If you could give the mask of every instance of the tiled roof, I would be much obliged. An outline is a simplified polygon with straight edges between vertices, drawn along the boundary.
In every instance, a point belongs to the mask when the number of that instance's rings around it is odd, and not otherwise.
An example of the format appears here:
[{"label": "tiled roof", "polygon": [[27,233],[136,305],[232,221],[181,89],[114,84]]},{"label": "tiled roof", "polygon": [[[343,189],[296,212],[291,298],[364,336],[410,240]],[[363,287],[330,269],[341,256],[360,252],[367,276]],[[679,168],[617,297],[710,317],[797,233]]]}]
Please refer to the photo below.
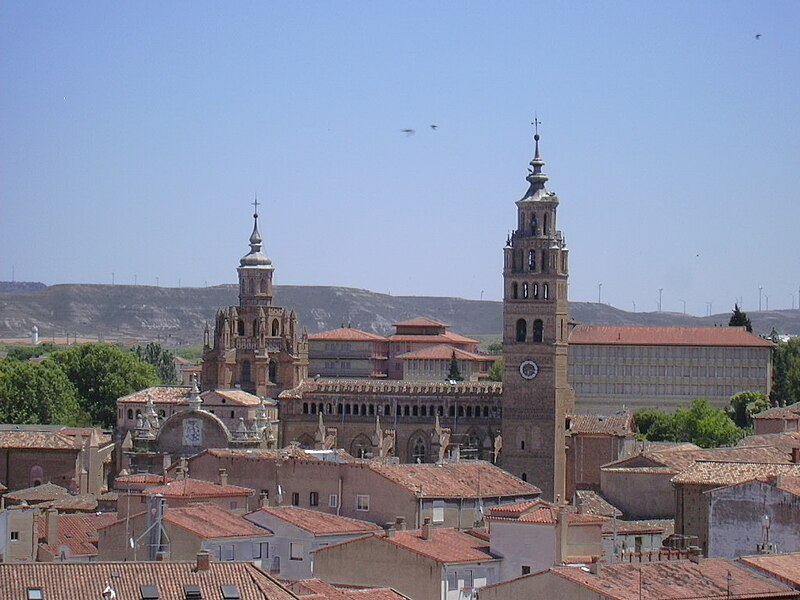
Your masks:
[{"label": "tiled roof", "polygon": [[579,567],[553,567],[550,572],[591,590],[603,598],[618,600],[637,600],[642,597],[662,600],[713,599],[791,598],[795,592],[784,584],[760,575],[731,561],[718,559],[704,559],[699,564],[686,560],[629,564],[603,565],[598,574],[592,574]]},{"label": "tiled roof", "polygon": [[754,435],[747,436],[739,442],[738,446],[742,447],[757,446],[771,446],[776,448],[790,457],[793,448],[800,447],[800,432],[782,432],[777,433]]},{"label": "tiled roof", "polygon": [[609,416],[593,415],[568,415],[569,427],[567,431],[568,434],[596,434],[618,436],[630,436],[634,435],[634,425],[633,416],[629,413],[622,413]]},{"label": "tiled roof", "polygon": [[427,540],[423,539],[421,530],[403,531],[397,531],[393,537],[382,537],[388,542],[441,563],[481,562],[495,559],[489,552],[489,544],[485,541],[474,536],[451,528],[430,528],[431,539]]},{"label": "tiled roof", "polygon": [[243,600],[289,600],[297,597],[249,562],[212,562],[208,571],[197,571],[195,562],[109,562],[0,564],[0,598],[25,598],[26,588],[42,588],[45,600],[68,600],[100,598],[108,585],[112,586],[118,600],[135,599],[141,598],[140,585],[158,585],[161,600],[184,600],[185,596],[183,586],[187,584],[200,585],[205,598],[218,593],[222,585],[236,585]]},{"label": "tiled roof", "polygon": [[47,483],[41,485],[10,492],[4,495],[6,501],[20,502],[24,501],[29,503],[38,502],[50,501],[71,496],[67,489],[52,483]]},{"label": "tiled roof", "polygon": [[309,335],[308,338],[311,341],[386,341],[385,337],[372,333],[367,332],[352,328],[339,328],[332,330]]},{"label": "tiled roof", "polygon": [[800,419],[800,403],[795,404],[783,407],[774,407],[753,415],[753,419],[769,419],[792,420]]},{"label": "tiled roof", "polygon": [[443,332],[445,333],[427,335],[423,334],[391,334],[387,339],[393,342],[413,342],[431,344],[449,343],[468,344],[479,344],[478,340],[473,339],[462,335],[451,332]]},{"label": "tiled roof", "polygon": [[589,490],[577,490],[575,493],[575,500],[576,506],[581,506],[584,513],[599,516],[605,516],[612,517],[615,513],[618,517],[623,514],[621,510],[611,504],[597,492]]},{"label": "tiled roof", "polygon": [[409,320],[398,322],[391,325],[394,327],[449,327],[449,325],[426,317],[417,317]]},{"label": "tiled roof", "polygon": [[588,514],[581,514],[576,512],[573,507],[558,505],[541,500],[526,501],[497,506],[492,508],[487,519],[491,521],[512,521],[521,523],[542,524],[552,525],[557,523],[560,508],[565,508],[569,524],[605,523],[607,518]]},{"label": "tiled roof", "polygon": [[498,358],[497,356],[483,355],[465,351],[446,344],[440,344],[405,353],[396,356],[405,360],[417,359],[438,360],[451,360],[454,353],[457,359],[462,360],[493,362]]},{"label": "tiled roof", "polygon": [[397,380],[338,379],[305,380],[295,388],[282,392],[279,397],[283,399],[303,398],[304,394],[319,393],[339,394],[340,393],[373,395],[378,394],[417,395],[424,394],[437,395],[467,395],[476,396],[480,395],[495,396],[502,394],[503,387],[501,382],[459,382],[451,384],[446,382],[417,382]]},{"label": "tiled roof", "polygon": [[216,406],[222,404],[229,404],[245,406],[257,406],[261,403],[259,397],[239,389],[229,389],[227,390],[211,390],[202,392],[200,395],[204,405]]},{"label": "tiled roof", "polygon": [[783,475],[800,476],[800,464],[793,464],[779,463],[767,464],[762,462],[754,463],[705,461],[698,461],[693,465],[672,478],[673,484],[701,485],[714,487],[730,485],[761,477]]},{"label": "tiled roof", "polygon": [[118,399],[117,403],[123,403],[144,404],[151,398],[155,404],[178,404],[187,400],[190,394],[191,388],[186,386],[153,386],[133,393]]},{"label": "tiled roof", "polygon": [[97,556],[98,529],[117,520],[117,513],[99,513],[97,514],[62,514],[58,516],[57,537],[56,544],[50,545],[46,543],[46,518],[42,516],[35,516],[35,524],[39,545],[47,550],[57,558],[60,554],[60,546],[67,546],[73,556]]},{"label": "tiled roof", "polygon": [[69,450],[76,451],[80,448],[73,439],[58,432],[16,431],[0,431],[0,448],[19,449]]},{"label": "tiled roof", "polygon": [[37,508],[44,509],[52,508],[61,511],[69,511],[94,512],[97,507],[97,497],[92,494],[80,494],[82,495],[68,496],[51,501],[47,501],[36,505]]},{"label": "tiled roof", "polygon": [[407,597],[389,588],[349,588],[337,587],[317,579],[286,582],[287,588],[305,600],[403,600]]},{"label": "tiled roof", "polygon": [[652,466],[666,468],[669,472],[678,473],[688,468],[699,460],[709,461],[755,463],[759,462],[768,463],[786,463],[790,461],[785,453],[772,446],[743,446],[708,449],[701,449],[691,444],[646,452],[606,465],[603,469],[613,468],[618,469],[623,469]]},{"label": "tiled roof", "polygon": [[263,507],[258,511],[277,518],[318,536],[328,535],[358,533],[362,534],[381,529],[377,524],[364,521],[292,506]]},{"label": "tiled roof", "polygon": [[151,495],[158,494],[166,498],[190,497],[193,498],[211,498],[231,496],[246,496],[254,494],[254,490],[240,486],[228,485],[224,486],[201,480],[187,478],[169,482],[165,485],[158,486],[145,489],[142,493],[146,495]]},{"label": "tiled roof", "polygon": [[93,437],[98,446],[102,446],[114,442],[110,432],[106,432],[97,428],[78,428],[66,427],[58,431],[63,435],[73,437],[79,437],[84,438],[89,437]]},{"label": "tiled roof", "polygon": [[789,493],[795,496],[800,496],[800,476],[793,476],[782,476],[777,478],[776,482],[776,486],[780,489]]},{"label": "tiled roof", "polygon": [[643,534],[661,534],[664,538],[674,533],[674,519],[648,520],[638,520],[628,521],[617,519],[616,523],[610,518],[602,527],[602,533],[605,535],[613,535],[614,533],[628,535]]},{"label": "tiled roof", "polygon": [[[114,481],[116,487],[123,484],[129,485],[132,484],[144,484],[159,485],[165,483],[165,476],[148,473],[135,473],[137,474],[121,475],[117,476]],[[166,482],[171,481],[171,477],[167,477]]]},{"label": "tiled roof", "polygon": [[306,460],[316,461],[321,460],[315,456],[306,453],[304,449],[297,446],[290,446],[279,449],[240,449],[218,448],[213,449],[209,448],[197,456],[205,454],[215,457],[221,458],[242,459],[262,461],[270,461],[285,460],[291,458]]},{"label": "tiled roof", "polygon": [[461,461],[459,462],[446,462],[440,465],[430,464],[386,464],[375,462],[365,463],[370,469],[421,497],[434,498],[464,498],[530,496],[541,494],[540,489],[485,461]]},{"label": "tiled roof", "polygon": [[796,587],[800,587],[800,552],[792,553],[740,557],[739,561],[760,571],[771,575]]},{"label": "tiled roof", "polygon": [[197,504],[191,506],[176,508],[168,508],[165,512],[163,517],[166,522],[184,529],[203,539],[212,539],[253,536],[271,536],[272,532],[256,525],[239,515],[212,504]]},{"label": "tiled roof", "polygon": [[593,344],[614,345],[651,345],[757,347],[773,348],[774,343],[747,332],[744,328],[734,327],[667,327],[578,325],[572,331],[568,340],[571,345]]}]

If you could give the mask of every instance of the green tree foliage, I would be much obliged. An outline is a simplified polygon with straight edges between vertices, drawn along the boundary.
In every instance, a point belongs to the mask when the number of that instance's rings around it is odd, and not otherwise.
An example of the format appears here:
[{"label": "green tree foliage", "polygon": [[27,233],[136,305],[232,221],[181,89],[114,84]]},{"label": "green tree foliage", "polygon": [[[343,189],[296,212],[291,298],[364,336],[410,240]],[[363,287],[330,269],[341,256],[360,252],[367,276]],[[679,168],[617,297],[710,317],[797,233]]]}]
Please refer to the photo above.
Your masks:
[{"label": "green tree foliage", "polygon": [[504,358],[499,358],[494,362],[489,371],[488,377],[490,381],[495,381],[499,382],[503,380],[504,364]]},{"label": "green tree foliage", "polygon": [[729,326],[744,326],[748,332],[752,332],[752,327],[750,319],[747,316],[745,312],[740,310],[737,303],[734,308],[734,310],[729,321]]},{"label": "green tree foliage", "polygon": [[139,359],[132,353],[111,345],[98,343],[75,346],[64,351],[53,354],[53,358],[62,368],[77,389],[84,408],[90,415],[93,423],[107,427],[113,426],[116,419],[116,400],[120,397],[150,386],[159,384],[159,378],[155,367]]},{"label": "green tree foliage", "polygon": [[690,442],[704,448],[708,448],[735,444],[746,433],[730,419],[724,410],[713,408],[706,399],[695,399],[689,408],[679,408],[673,413],[667,413],[658,409],[648,409],[637,412],[634,416],[642,438],[651,441]]},{"label": "green tree foliage", "polygon": [[453,351],[451,359],[449,371],[447,377],[448,380],[453,381],[463,381],[463,377],[460,372],[460,371],[456,357],[455,351]]},{"label": "green tree foliage", "polygon": [[16,346],[12,347],[8,350],[7,359],[24,361],[33,358],[49,354],[56,350],[56,346],[48,342],[44,342],[35,346]]},{"label": "green tree foliage", "polygon": [[486,348],[488,353],[494,355],[501,355],[503,351],[503,346],[502,342],[493,342],[488,344]]},{"label": "green tree foliage", "polygon": [[773,405],[784,406],[800,401],[800,337],[795,337],[786,342],[779,342],[774,352],[773,359],[773,368],[774,378],[771,396]]},{"label": "green tree foliage", "polygon": [[162,383],[167,384],[175,384],[178,380],[174,362],[174,354],[157,343],[150,342],[143,348],[138,345],[131,350],[139,359],[154,366],[157,371]]},{"label": "green tree foliage", "polygon": [[725,411],[738,427],[743,428],[753,428],[752,416],[762,411],[767,409],[771,406],[769,398],[766,394],[759,392],[745,391],[737,394],[732,397],[729,405]]},{"label": "green tree foliage", "polygon": [[0,372],[0,422],[18,424],[60,424],[76,426],[89,424],[89,417],[82,411],[79,400],[77,390],[60,367],[50,360],[34,363],[28,361],[10,360]]}]

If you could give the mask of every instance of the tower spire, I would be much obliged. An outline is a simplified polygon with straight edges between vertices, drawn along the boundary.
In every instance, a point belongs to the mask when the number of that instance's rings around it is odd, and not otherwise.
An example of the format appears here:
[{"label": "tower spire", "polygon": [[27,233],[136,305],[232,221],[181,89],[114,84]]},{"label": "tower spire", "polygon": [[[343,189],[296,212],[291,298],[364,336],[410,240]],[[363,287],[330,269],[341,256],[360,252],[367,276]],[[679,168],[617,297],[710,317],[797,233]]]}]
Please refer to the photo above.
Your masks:
[{"label": "tower spire", "polygon": [[242,258],[240,262],[241,267],[250,266],[271,266],[271,261],[266,255],[262,254],[263,239],[260,232],[258,220],[259,216],[258,210],[259,202],[256,194],[252,203],[254,207],[254,214],[253,212],[254,224],[253,229],[249,239],[250,251],[247,255]]},{"label": "tower spire", "polygon": [[525,195],[525,198],[533,197],[538,191],[544,191],[546,181],[550,178],[541,171],[545,163],[540,154],[539,141],[540,137],[538,131],[538,127],[541,123],[536,115],[534,120],[531,124],[535,126],[534,142],[535,140],[535,151],[533,159],[530,162],[529,172],[526,178],[530,185],[528,190]]}]

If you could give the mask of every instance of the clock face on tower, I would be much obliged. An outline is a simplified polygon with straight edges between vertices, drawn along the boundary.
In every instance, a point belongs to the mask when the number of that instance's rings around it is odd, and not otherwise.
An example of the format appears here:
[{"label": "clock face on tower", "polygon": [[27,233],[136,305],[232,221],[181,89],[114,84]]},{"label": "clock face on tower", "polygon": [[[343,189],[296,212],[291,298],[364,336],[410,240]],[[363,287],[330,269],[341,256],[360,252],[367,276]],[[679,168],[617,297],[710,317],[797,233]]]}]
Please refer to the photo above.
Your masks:
[{"label": "clock face on tower", "polygon": [[531,360],[524,360],[520,365],[519,370],[520,374],[523,378],[527,380],[531,380],[535,378],[538,374],[539,370],[539,366],[535,361]]}]

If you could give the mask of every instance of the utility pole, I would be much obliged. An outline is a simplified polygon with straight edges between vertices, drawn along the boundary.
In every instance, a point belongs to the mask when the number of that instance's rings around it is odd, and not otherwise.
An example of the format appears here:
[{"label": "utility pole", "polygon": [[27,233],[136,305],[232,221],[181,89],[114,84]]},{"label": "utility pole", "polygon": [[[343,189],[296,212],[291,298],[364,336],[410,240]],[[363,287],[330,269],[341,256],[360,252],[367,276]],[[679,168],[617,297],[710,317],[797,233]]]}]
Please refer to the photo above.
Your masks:
[{"label": "utility pole", "polygon": [[765,294],[766,307],[766,311],[769,311],[769,295]]},{"label": "utility pole", "polygon": [[759,286],[759,312],[761,312],[762,308],[762,294],[763,286]]},{"label": "utility pole", "polygon": [[601,300],[602,282],[598,283],[598,304],[601,304]]},{"label": "utility pole", "polygon": [[636,313],[636,302],[632,300],[633,308],[633,312]]},{"label": "utility pole", "polygon": [[685,300],[681,300],[681,301],[683,304],[683,314],[686,315],[686,302]]},{"label": "utility pole", "polygon": [[663,288],[659,288],[658,312],[662,312],[662,300]]},{"label": "utility pole", "polygon": [[116,273],[112,272],[112,285],[115,285],[115,274]]}]

